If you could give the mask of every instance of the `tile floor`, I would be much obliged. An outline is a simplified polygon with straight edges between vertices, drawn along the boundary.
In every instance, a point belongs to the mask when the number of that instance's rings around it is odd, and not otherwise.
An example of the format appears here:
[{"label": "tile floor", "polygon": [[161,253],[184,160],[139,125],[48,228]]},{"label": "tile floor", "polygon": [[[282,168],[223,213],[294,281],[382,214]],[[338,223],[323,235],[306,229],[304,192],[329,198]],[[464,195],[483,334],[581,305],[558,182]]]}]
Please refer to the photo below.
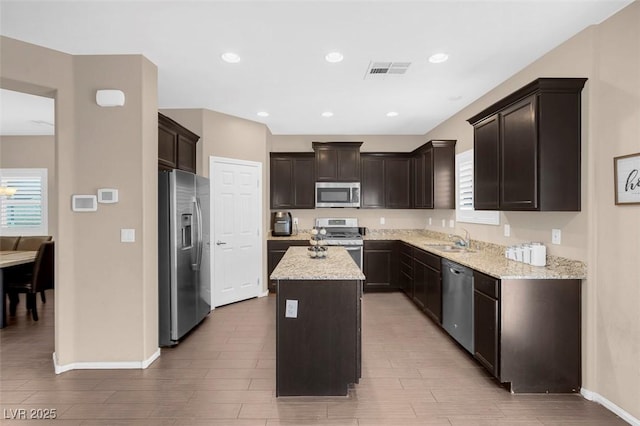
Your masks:
[{"label": "tile floor", "polygon": [[3,424],[47,424],[42,421],[6,420],[20,409],[56,409],[57,425],[228,425],[232,426],[321,425],[339,426],[426,425],[623,425],[627,424],[604,408],[577,395],[512,395],[494,382],[479,365],[400,293],[366,294],[363,301],[363,377],[348,397],[275,398],[275,300],[273,296],[242,302],[217,309],[177,347],[162,350],[162,357],[146,370],[75,370],[57,376],[53,373],[51,357],[53,349],[53,294],[49,295],[48,303],[40,306],[41,320],[35,324],[25,315],[24,302],[19,305],[17,318],[10,318],[8,327],[0,331],[0,407]]}]

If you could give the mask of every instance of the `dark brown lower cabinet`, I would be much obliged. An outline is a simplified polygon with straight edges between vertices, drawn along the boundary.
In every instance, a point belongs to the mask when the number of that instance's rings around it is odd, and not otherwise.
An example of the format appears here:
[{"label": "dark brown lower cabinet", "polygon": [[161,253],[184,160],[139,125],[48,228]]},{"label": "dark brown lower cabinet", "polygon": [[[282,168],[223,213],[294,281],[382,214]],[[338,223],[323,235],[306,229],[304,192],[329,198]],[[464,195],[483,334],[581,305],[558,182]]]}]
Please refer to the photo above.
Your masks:
[{"label": "dark brown lower cabinet", "polygon": [[499,302],[498,298],[499,284],[499,280],[474,271],[474,335],[475,357],[494,377],[499,377]]},{"label": "dark brown lower cabinet", "polygon": [[398,286],[409,298],[413,299],[413,263],[412,248],[409,244],[399,241],[398,241],[396,246],[397,250],[398,263],[397,266],[397,276]]},{"label": "dark brown lower cabinet", "polygon": [[475,271],[474,276],[474,324],[475,358],[502,383],[507,383],[513,393],[564,393],[579,392],[581,385],[581,280],[537,279],[510,279],[500,280]]},{"label": "dark brown lower cabinet", "polygon": [[413,256],[414,284],[414,290],[413,301],[428,315],[437,323],[441,323],[442,303],[441,263],[441,258],[438,256],[419,249],[414,249]]},{"label": "dark brown lower cabinet", "polygon": [[[278,280],[277,285],[276,340],[276,396],[310,396],[347,395],[351,385],[360,381],[361,373],[361,281],[353,280]],[[293,318],[286,316],[287,300],[298,300],[297,316]]]},{"label": "dark brown lower cabinet", "polygon": [[[268,277],[269,277],[286,252],[289,247],[294,246],[304,246],[309,245],[309,242],[305,240],[267,240],[268,264]],[[276,292],[276,282],[269,279],[268,282],[268,288],[270,292]]]},{"label": "dark brown lower cabinet", "polygon": [[397,290],[394,280],[394,263],[395,265],[394,253],[395,241],[365,241],[364,244],[363,263],[364,261],[363,269],[366,279],[364,286],[364,292],[377,291],[386,291]]}]

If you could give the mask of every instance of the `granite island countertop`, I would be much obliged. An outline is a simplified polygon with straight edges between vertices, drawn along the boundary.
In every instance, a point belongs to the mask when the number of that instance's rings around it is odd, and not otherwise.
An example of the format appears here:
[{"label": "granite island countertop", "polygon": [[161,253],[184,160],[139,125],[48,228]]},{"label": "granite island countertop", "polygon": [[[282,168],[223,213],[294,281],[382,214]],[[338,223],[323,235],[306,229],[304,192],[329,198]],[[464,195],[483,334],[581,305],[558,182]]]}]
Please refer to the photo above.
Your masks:
[{"label": "granite island countertop", "polygon": [[[446,234],[422,230],[374,230],[369,232],[362,238],[366,241],[385,240],[399,240],[426,251],[488,275],[501,279],[586,279],[586,265],[580,261],[547,255],[547,265],[543,267],[530,265],[505,258],[503,246],[472,240],[471,248],[475,251],[455,253],[442,251],[430,246],[436,244],[452,244],[451,240],[446,240]],[[301,231],[298,235],[289,237],[270,237],[269,240],[300,240],[309,239],[310,233]]]},{"label": "granite island countertop", "polygon": [[334,246],[328,247],[327,256],[323,258],[311,258],[308,254],[308,248],[299,246],[289,248],[270,276],[271,280],[364,280],[365,276],[344,247],[340,247]]}]

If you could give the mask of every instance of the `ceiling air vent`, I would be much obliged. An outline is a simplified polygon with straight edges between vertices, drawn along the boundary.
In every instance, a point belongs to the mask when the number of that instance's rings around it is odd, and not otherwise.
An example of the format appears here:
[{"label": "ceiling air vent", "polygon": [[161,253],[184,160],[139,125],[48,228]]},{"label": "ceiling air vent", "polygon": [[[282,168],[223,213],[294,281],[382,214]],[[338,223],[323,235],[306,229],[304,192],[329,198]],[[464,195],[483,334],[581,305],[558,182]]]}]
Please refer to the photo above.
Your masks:
[{"label": "ceiling air vent", "polygon": [[407,69],[412,64],[409,62],[387,62],[371,61],[369,65],[366,73],[365,78],[372,76],[387,75],[393,74],[398,75],[406,73]]}]

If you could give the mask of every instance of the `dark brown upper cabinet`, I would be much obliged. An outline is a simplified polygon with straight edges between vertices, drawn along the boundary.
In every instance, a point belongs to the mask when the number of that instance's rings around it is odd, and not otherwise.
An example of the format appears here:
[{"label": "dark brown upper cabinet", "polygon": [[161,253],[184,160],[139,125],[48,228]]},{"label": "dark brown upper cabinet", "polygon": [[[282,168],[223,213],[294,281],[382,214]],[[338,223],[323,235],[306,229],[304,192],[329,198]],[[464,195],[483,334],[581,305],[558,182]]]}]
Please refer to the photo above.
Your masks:
[{"label": "dark brown upper cabinet", "polygon": [[413,207],[428,209],[455,209],[455,140],[432,140],[413,151],[412,155],[413,169]]},{"label": "dark brown upper cabinet", "polygon": [[178,169],[194,173],[196,173],[196,144],[199,140],[199,136],[165,115],[158,113],[158,165],[160,170]]},{"label": "dark brown upper cabinet", "polygon": [[360,147],[363,142],[313,142],[312,145],[315,153],[316,173],[316,181],[327,182],[360,182]]},{"label": "dark brown upper cabinet", "polygon": [[271,209],[313,209],[315,205],[315,157],[314,153],[270,153],[270,191]]},{"label": "dark brown upper cabinet", "polygon": [[587,79],[583,78],[540,78],[511,94],[468,120],[474,127],[474,205],[475,209],[512,211],[521,210],[544,211],[581,211],[581,91]]},{"label": "dark brown upper cabinet", "polygon": [[407,209],[411,208],[411,154],[385,153],[361,153],[361,208],[390,208]]}]

